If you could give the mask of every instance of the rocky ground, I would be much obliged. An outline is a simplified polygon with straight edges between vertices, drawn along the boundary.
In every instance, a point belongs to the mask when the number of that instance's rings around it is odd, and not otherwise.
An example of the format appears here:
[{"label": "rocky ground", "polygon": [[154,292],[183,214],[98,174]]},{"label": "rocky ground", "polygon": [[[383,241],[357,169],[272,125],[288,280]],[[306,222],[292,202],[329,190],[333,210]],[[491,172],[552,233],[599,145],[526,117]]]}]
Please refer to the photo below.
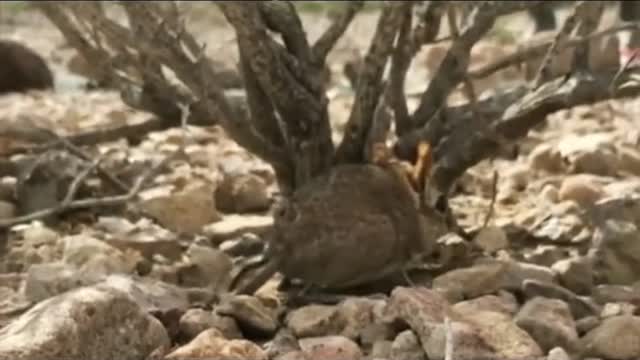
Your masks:
[{"label": "rocky ground", "polygon": [[[492,160],[477,165],[461,179],[459,194],[451,201],[458,220],[471,232],[481,228],[492,196],[493,170],[499,173],[495,211],[488,226],[478,231],[474,241],[487,255],[469,267],[452,270],[433,279],[428,287],[397,287],[389,296],[351,297],[335,305],[310,305],[294,309],[286,306],[274,279],[252,296],[212,296],[228,284],[231,270],[244,254],[261,245],[261,235],[270,224],[269,208],[277,190],[269,167],[230,141],[220,129],[191,127],[149,134],[142,143],[132,147],[123,142],[100,144],[93,153],[111,152],[108,159],[144,165],[183,148],[182,154],[142,194],[133,217],[109,213],[93,217],[79,216],[49,227],[37,222],[15,226],[8,233],[0,268],[0,359],[197,359],[369,359],[428,360],[444,359],[448,342],[456,359],[566,359],[573,358],[640,359],[640,120],[640,103],[635,99],[594,104],[556,113],[522,142],[516,160]],[[2,123],[29,121],[62,134],[71,134],[96,128],[141,122],[148,116],[125,107],[115,92],[82,90],[85,79],[70,72],[67,64],[74,53],[57,31],[38,14],[2,10],[0,36],[25,42],[45,56],[56,72],[56,91],[0,96]],[[336,139],[350,107],[352,91],[340,72],[344,60],[365,50],[375,15],[361,15],[332,56],[333,84],[329,92]],[[191,30],[207,43],[210,56],[231,64],[236,60],[232,32],[222,26],[218,15],[196,9],[189,14]],[[409,77],[408,92],[422,91],[441,51],[435,46],[424,49]],[[484,63],[517,46],[493,39],[474,48],[474,65]],[[504,22],[499,33],[520,39],[532,26],[522,14]],[[521,80],[522,73],[511,68],[478,87],[492,88]],[[320,13],[305,15],[311,38],[327,23]],[[460,237],[446,236],[439,245],[455,254],[464,244]],[[0,203],[0,219],[14,216],[14,206],[6,195]],[[10,193],[16,179],[2,179],[2,194]],[[1,149],[16,145],[3,137]]]}]

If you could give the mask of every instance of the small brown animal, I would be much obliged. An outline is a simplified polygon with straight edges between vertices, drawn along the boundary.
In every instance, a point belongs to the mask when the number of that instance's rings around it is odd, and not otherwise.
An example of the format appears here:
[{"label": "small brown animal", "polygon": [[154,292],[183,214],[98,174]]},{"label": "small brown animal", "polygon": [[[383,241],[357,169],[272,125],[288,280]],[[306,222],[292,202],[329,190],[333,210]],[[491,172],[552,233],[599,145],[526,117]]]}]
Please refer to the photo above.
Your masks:
[{"label": "small brown animal", "polygon": [[36,89],[42,90],[52,88],[54,83],[53,75],[44,59],[33,50],[17,42],[9,40],[0,40],[0,94],[4,94],[14,92],[25,92],[29,90]]},{"label": "small brown animal", "polygon": [[[434,230],[418,209],[416,189],[413,184],[412,169],[393,159],[384,144],[374,144],[370,164],[349,164],[337,166],[298,189],[280,204],[274,215],[274,237],[269,248],[273,257],[279,262],[278,269],[288,278],[297,278],[308,284],[327,289],[340,290],[370,283],[393,274],[403,273],[410,261],[417,255],[427,255],[433,251],[435,242],[430,233]],[[428,155],[422,146],[422,156]]]}]

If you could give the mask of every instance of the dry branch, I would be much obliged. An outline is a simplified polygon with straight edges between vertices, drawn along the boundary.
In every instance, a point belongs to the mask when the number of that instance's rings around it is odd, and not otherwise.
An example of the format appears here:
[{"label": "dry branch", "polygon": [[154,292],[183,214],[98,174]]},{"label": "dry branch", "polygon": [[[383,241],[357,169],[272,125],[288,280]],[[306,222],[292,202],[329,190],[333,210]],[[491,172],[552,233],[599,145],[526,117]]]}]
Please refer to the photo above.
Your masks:
[{"label": "dry branch", "polygon": [[[446,194],[454,183],[466,170],[495,153],[501,146],[499,139],[514,141],[526,136],[528,131],[545,120],[546,116],[560,110],[611,99],[632,97],[640,95],[640,83],[637,72],[627,71],[621,74],[616,91],[612,93],[609,88],[616,71],[583,76],[578,73],[568,78],[559,78],[544,84],[529,95],[527,86],[521,86],[512,90],[505,94],[478,103],[478,107],[484,114],[480,119],[474,118],[468,105],[448,109],[443,116],[448,118],[445,132],[449,135],[444,137],[436,148],[435,155],[436,163],[431,181],[437,190]],[[401,138],[396,147],[397,154],[406,154],[414,149],[419,139],[432,140],[441,134],[426,133],[418,130]]]},{"label": "dry branch", "polygon": [[364,148],[375,110],[382,92],[382,78],[384,69],[392,52],[395,38],[403,18],[403,10],[406,6],[405,2],[386,3],[380,15],[374,36],[359,74],[354,104],[347,123],[344,137],[336,151],[336,163],[358,163],[364,160]]},{"label": "dry branch", "polygon": [[98,198],[91,198],[74,200],[80,186],[93,170],[97,168],[106,154],[98,158],[75,177],[68,189],[64,198],[57,206],[37,211],[26,215],[7,219],[0,219],[0,228],[6,228],[20,223],[42,219],[71,209],[90,208],[101,206],[112,206],[126,203],[133,199],[140,191],[146,182],[172,159],[179,153],[177,152],[172,155],[168,156],[156,165],[150,168],[138,178],[133,186],[128,193],[121,195]]},{"label": "dry branch", "polygon": [[496,2],[486,1],[479,4],[470,15],[469,25],[462,29],[459,36],[454,40],[452,44],[425,92],[421,95],[420,104],[412,116],[412,121],[414,128],[424,126],[442,106],[451,92],[466,77],[467,69],[469,64],[471,48],[492,28],[497,17],[530,7],[539,5],[539,1],[520,2],[522,1]]},{"label": "dry branch", "polygon": [[329,26],[312,46],[312,52],[315,59],[319,64],[317,65],[324,64],[329,53],[333,48],[337,42],[344,33],[355,16],[364,6],[364,1],[348,1],[342,11],[332,17],[332,22]]},{"label": "dry branch", "polygon": [[[531,58],[541,56],[545,54],[549,47],[553,44],[553,39],[546,42],[532,46],[525,47],[511,54],[506,55],[490,63],[468,72],[468,76],[473,79],[479,79],[487,77],[496,72],[510,66],[519,64]],[[616,26],[584,36],[580,36],[569,40],[561,47],[560,51],[577,46],[585,42],[588,42],[621,32],[631,30],[636,30],[640,29],[639,24],[625,24]]]}]

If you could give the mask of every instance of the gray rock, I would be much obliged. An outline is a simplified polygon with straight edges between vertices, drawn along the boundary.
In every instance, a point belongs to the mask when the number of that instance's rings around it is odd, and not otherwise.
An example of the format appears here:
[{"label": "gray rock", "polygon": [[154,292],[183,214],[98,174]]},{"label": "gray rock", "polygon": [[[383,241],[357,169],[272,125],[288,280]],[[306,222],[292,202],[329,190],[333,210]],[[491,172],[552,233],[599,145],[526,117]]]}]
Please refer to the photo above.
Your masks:
[{"label": "gray rock", "polygon": [[309,360],[361,360],[363,357],[363,353],[356,343],[348,338],[341,336],[326,336],[322,337],[314,337],[304,338],[299,340],[300,347]]},{"label": "gray rock", "polygon": [[612,302],[640,302],[640,290],[630,286],[602,284],[597,286],[593,289],[592,296],[594,300],[600,304],[604,304]]},{"label": "gray rock", "polygon": [[528,264],[510,261],[490,261],[467,268],[453,270],[437,277],[433,281],[433,288],[450,288],[459,289],[468,298],[472,298],[497,292],[499,290],[518,290],[523,282],[528,279],[534,279],[549,282],[555,282],[554,273],[549,269],[544,267]]},{"label": "gray rock", "polygon": [[510,317],[500,313],[487,311],[470,314],[460,314],[453,310],[443,297],[434,291],[425,289],[396,288],[392,293],[389,305],[389,312],[390,316],[401,319],[406,322],[419,338],[423,348],[429,359],[443,359],[444,355],[446,336],[445,318],[449,318],[454,340],[455,358],[491,356],[510,358],[538,356],[542,354],[537,344],[523,331],[512,322]]},{"label": "gray rock", "polygon": [[174,350],[163,359],[170,360],[215,359],[246,360],[268,360],[266,352],[257,345],[249,341],[241,339],[225,339],[219,331],[215,329],[208,329],[201,333],[189,343]]},{"label": "gray rock", "polygon": [[416,335],[410,330],[405,330],[397,335],[392,344],[391,349],[391,359],[400,360],[425,360],[426,356]]},{"label": "gray rock", "polygon": [[214,244],[218,244],[226,240],[240,236],[245,233],[263,234],[272,227],[273,221],[272,216],[252,215],[225,215],[222,220],[206,226],[203,229],[203,233],[210,238]]},{"label": "gray rock", "polygon": [[580,257],[561,260],[553,264],[552,269],[557,273],[560,284],[577,294],[586,295],[590,294],[591,290],[594,285],[593,268],[591,260],[586,257]]},{"label": "gray rock", "polygon": [[[386,306],[386,301],[381,299],[355,298],[349,298],[343,301],[338,306],[338,310],[341,318],[344,322],[344,326],[341,330],[340,335],[348,337],[354,341],[360,338],[367,329],[370,335],[376,335],[370,331],[377,332],[378,329],[383,335],[385,332],[386,324],[382,324],[382,319],[383,313]],[[382,326],[372,326],[379,323]]]},{"label": "gray rock", "polygon": [[600,325],[601,321],[599,317],[595,316],[588,316],[583,318],[576,321],[576,328],[578,332],[578,334],[582,336],[590,331]]},{"label": "gray rock", "polygon": [[600,325],[591,331],[581,339],[586,356],[598,357],[609,359],[635,359],[640,357],[640,317],[624,315],[626,316],[618,316],[605,319]]},{"label": "gray rock", "polygon": [[545,352],[550,350],[557,346],[560,346],[572,352],[577,349],[577,345],[578,337],[574,320],[567,304],[560,300],[537,297],[525,303],[516,317],[515,321],[518,326],[528,332],[536,341]]},{"label": "gray rock", "polygon": [[26,276],[24,291],[26,297],[29,301],[38,302],[62,293],[77,287],[93,284],[99,281],[99,277],[91,276],[86,277],[71,266],[61,263],[48,263],[46,264],[35,264],[29,267]]},{"label": "gray rock", "polygon": [[267,307],[256,297],[245,295],[224,296],[220,303],[215,309],[218,314],[230,316],[236,320],[241,329],[244,334],[254,334],[263,336],[268,335],[273,335],[276,331],[278,327],[278,316],[277,309]]},{"label": "gray rock", "polygon": [[507,299],[493,295],[486,295],[478,298],[460,302],[454,305],[453,308],[456,312],[463,314],[471,314],[480,311],[489,311],[501,313],[511,317],[516,314],[518,310],[518,303],[514,301],[508,301]]},{"label": "gray rock", "polygon": [[346,324],[346,320],[338,310],[337,306],[321,305],[308,305],[292,311],[286,316],[286,324],[297,337],[311,337],[324,336],[338,333],[343,329]]},{"label": "gray rock", "polygon": [[555,347],[549,351],[547,358],[547,360],[571,360],[570,356],[567,353],[562,347]]},{"label": "gray rock", "polygon": [[217,187],[215,191],[215,197],[216,207],[221,211],[227,213],[236,213],[259,212],[265,211],[269,209],[271,202],[266,183],[263,179],[256,175],[252,174],[240,174],[238,175],[227,175]]},{"label": "gray rock", "polygon": [[597,250],[596,254],[597,258],[596,269],[600,274],[605,282],[609,284],[628,285],[640,280],[639,273],[640,275],[640,232],[636,224],[628,221],[609,219],[596,229],[594,236],[594,245]]},{"label": "gray rock", "polygon": [[574,318],[577,319],[587,316],[599,314],[601,309],[588,298],[578,296],[569,290],[561,287],[557,285],[533,280],[526,280],[522,285],[522,289],[526,297],[530,299],[537,297],[549,298],[562,300],[563,302],[567,303]]},{"label": "gray rock", "polygon": [[217,330],[227,339],[239,339],[243,337],[234,319],[225,316],[221,316],[209,311],[201,309],[189,309],[184,313],[179,322],[180,332],[183,337],[189,340],[193,339],[202,332],[210,328],[213,328]]},{"label": "gray rock", "polygon": [[28,360],[61,358],[82,360],[123,359],[135,360],[144,358],[157,348],[169,345],[169,339],[165,330],[158,320],[146,313],[130,295],[104,284],[76,289],[41,302],[8,325],[0,330],[0,358],[5,359]]}]

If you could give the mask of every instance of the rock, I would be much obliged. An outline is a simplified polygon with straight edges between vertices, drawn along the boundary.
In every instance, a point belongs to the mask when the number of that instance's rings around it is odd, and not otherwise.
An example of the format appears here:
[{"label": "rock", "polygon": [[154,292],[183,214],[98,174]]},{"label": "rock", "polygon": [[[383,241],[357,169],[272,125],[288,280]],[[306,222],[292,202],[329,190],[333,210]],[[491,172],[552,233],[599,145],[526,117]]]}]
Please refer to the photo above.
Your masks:
[{"label": "rock", "polygon": [[496,312],[490,311],[478,311],[464,314],[464,319],[473,325],[479,336],[496,354],[498,358],[515,359],[520,359],[531,358],[543,355],[541,347],[529,334],[514,323],[511,316]]},{"label": "rock", "polygon": [[554,282],[554,275],[552,271],[547,268],[534,265],[508,261],[489,261],[466,268],[453,270],[437,277],[433,281],[433,288],[455,288],[460,289],[467,298],[472,298],[493,293],[501,289],[510,290],[518,290],[523,281],[529,279],[536,279],[549,282]]},{"label": "rock", "polygon": [[10,219],[16,216],[17,212],[17,206],[12,203],[5,201],[0,200],[0,219]]},{"label": "rock", "polygon": [[166,228],[177,233],[192,234],[200,233],[205,225],[219,221],[221,217],[216,209],[213,194],[213,190],[208,186],[201,186],[169,195],[149,199],[142,202],[141,207],[146,214],[153,218]]},{"label": "rock", "polygon": [[359,360],[363,358],[362,352],[356,343],[346,337],[340,336],[326,336],[322,337],[312,337],[300,339],[299,342],[301,348],[309,360]]},{"label": "rock", "polygon": [[103,230],[107,233],[104,240],[108,244],[122,251],[133,250],[138,251],[145,259],[151,259],[156,255],[160,255],[168,259],[177,260],[181,257],[183,249],[175,234],[153,223],[148,219],[140,220],[136,225],[132,224],[125,219],[110,217],[100,217],[97,227]]},{"label": "rock", "polygon": [[397,335],[392,344],[391,349],[391,354],[390,358],[396,360],[426,360],[425,354],[417,337],[411,330],[405,330]]},{"label": "rock", "polygon": [[559,192],[557,188],[551,184],[547,184],[545,185],[544,185],[540,193],[540,197],[545,200],[552,203],[557,203],[559,200]]},{"label": "rock", "polygon": [[272,227],[273,219],[271,216],[250,215],[226,215],[222,220],[207,226],[203,230],[204,234],[209,237],[214,244],[218,244],[226,240],[234,238],[242,235],[245,233],[263,234]]},{"label": "rock", "polygon": [[525,295],[529,300],[537,297],[541,297],[561,300],[568,304],[572,314],[575,319],[579,319],[583,317],[598,314],[600,311],[599,307],[594,304],[587,298],[580,297],[569,290],[553,284],[532,280],[526,280],[522,285],[522,289]]},{"label": "rock", "polygon": [[640,175],[640,152],[636,149],[628,147],[621,147],[618,151],[618,169],[621,171],[630,173],[636,175]]},{"label": "rock", "polygon": [[550,267],[555,263],[566,257],[566,251],[556,246],[550,245],[538,245],[532,252],[528,252],[524,254],[525,260],[532,263],[537,265]]},{"label": "rock", "polygon": [[614,139],[611,133],[594,133],[566,136],[557,144],[557,146],[563,157],[567,159],[571,165],[570,172],[580,174],[591,174],[605,176],[615,175],[617,168],[617,159],[615,154]]},{"label": "rock", "polygon": [[33,302],[38,302],[80,286],[90,285],[99,281],[99,278],[91,276],[86,277],[78,273],[73,267],[60,263],[47,263],[45,264],[35,264],[29,267],[26,278],[24,292],[27,299]]},{"label": "rock", "polygon": [[564,259],[553,264],[552,269],[557,273],[560,284],[572,291],[576,293],[585,295],[591,293],[591,290],[594,285],[593,272],[593,267],[590,259],[586,257],[581,257],[577,258]]},{"label": "rock", "polygon": [[79,288],[40,302],[24,314],[0,330],[0,358],[22,360],[50,358],[59,358],[83,360],[100,359],[129,359],[134,360],[144,358],[158,347],[169,346],[169,339],[165,330],[157,319],[149,315],[127,294],[104,284],[99,284],[94,286]]},{"label": "rock", "polygon": [[603,281],[609,284],[626,285],[631,284],[639,280],[640,268],[640,232],[636,224],[627,221],[612,219],[605,221],[602,226],[597,227],[593,236],[594,246],[597,250],[596,270],[600,273]]},{"label": "rock", "polygon": [[374,343],[369,354],[369,358],[376,359],[389,359],[391,354],[392,346],[392,342],[387,340],[381,340]]},{"label": "rock", "polygon": [[474,312],[487,311],[497,312],[508,316],[512,316],[516,314],[518,310],[518,304],[515,300],[509,301],[504,298],[493,295],[486,295],[481,297],[457,303],[452,307],[455,311],[461,314],[473,314]]},{"label": "rock", "polygon": [[598,357],[609,359],[634,359],[640,357],[640,317],[624,315],[605,319],[599,326],[592,330],[581,339],[586,356]]},{"label": "rock", "polygon": [[200,359],[249,360],[268,360],[267,355],[258,345],[246,340],[231,340],[225,339],[219,331],[215,329],[208,329],[201,333],[189,343],[176,349],[166,356],[165,359],[185,360]]},{"label": "rock", "polygon": [[546,360],[571,360],[571,358],[567,353],[562,347],[555,347],[549,351],[548,355]]},{"label": "rock", "polygon": [[[344,321],[344,325],[341,329],[340,335],[348,337],[355,341],[361,338],[364,332],[369,331],[368,335],[376,335],[373,333],[384,334],[388,331],[386,324],[382,324],[382,314],[387,305],[386,300],[378,299],[357,298],[349,298],[341,302],[338,306],[340,317]],[[378,324],[381,326],[372,326]]]},{"label": "rock", "polygon": [[238,339],[242,338],[242,335],[236,324],[235,320],[229,317],[220,316],[212,312],[201,309],[189,309],[184,313],[179,322],[180,332],[184,339],[190,340],[196,337],[197,335],[210,328],[216,329],[225,339]]},{"label": "rock", "polygon": [[601,321],[599,317],[595,316],[587,316],[576,321],[576,328],[578,332],[579,335],[582,336],[590,331],[600,325]]},{"label": "rock", "polygon": [[494,356],[510,358],[517,357],[538,356],[542,353],[533,340],[523,331],[517,328],[508,316],[498,313],[486,311],[473,314],[460,314],[453,310],[442,296],[436,292],[422,288],[418,289],[398,288],[393,290],[389,304],[389,315],[393,318],[403,319],[418,336],[421,344],[429,359],[444,359],[446,335],[445,317],[449,319],[454,341],[455,358]]},{"label": "rock", "polygon": [[45,246],[52,246],[56,244],[59,239],[58,233],[51,229],[45,226],[39,225],[26,227],[22,233],[23,242],[24,246],[36,247]]},{"label": "rock", "polygon": [[393,325],[394,324],[378,323],[372,323],[361,329],[358,333],[358,337],[352,340],[356,341],[357,340],[359,344],[365,348],[369,348],[378,342],[389,341],[393,339],[397,332]]},{"label": "rock", "polygon": [[218,314],[230,316],[236,320],[244,335],[256,334],[258,336],[273,335],[276,331],[278,326],[277,313],[277,309],[269,308],[264,305],[258,298],[246,295],[236,295],[234,296],[227,296],[222,299],[220,304],[215,309]]},{"label": "rock", "polygon": [[267,185],[263,179],[253,174],[241,174],[239,175],[231,175],[225,176],[221,183],[217,187],[215,191],[215,200],[218,210],[227,213],[236,213],[259,212],[265,211],[269,209],[271,202],[269,194],[267,190]]},{"label": "rock", "polygon": [[509,247],[509,241],[503,229],[499,227],[493,226],[488,226],[481,229],[475,237],[474,236],[473,242],[483,250],[488,253],[492,253]]},{"label": "rock", "polygon": [[529,164],[532,169],[547,171],[553,173],[558,173],[563,171],[565,167],[565,164],[562,157],[562,154],[551,145],[547,143],[541,143],[533,149],[529,155]]},{"label": "rock", "polygon": [[574,320],[567,304],[560,300],[537,297],[526,302],[516,317],[515,322],[519,327],[527,331],[536,341],[545,352],[550,350],[556,346],[560,346],[571,351],[576,350],[578,338]]},{"label": "rock", "polygon": [[612,302],[621,302],[640,303],[640,290],[630,286],[602,284],[597,286],[593,289],[592,296],[594,300],[600,304],[604,304]]},{"label": "rock", "polygon": [[607,303],[603,308],[599,316],[604,319],[604,318],[623,315],[634,315],[637,309],[635,305],[628,303]]},{"label": "rock", "polygon": [[188,264],[195,267],[194,271],[189,272],[191,278],[188,280],[183,276],[183,282],[191,286],[199,286],[208,288],[216,292],[227,290],[232,280],[231,273],[233,266],[232,258],[224,252],[209,246],[204,246],[192,243],[185,253],[188,260]]},{"label": "rock", "polygon": [[169,284],[153,279],[145,277],[139,278],[134,278],[122,275],[110,275],[103,282],[110,287],[124,292],[130,295],[138,304],[143,309],[148,312],[163,312],[177,309],[183,312],[190,306],[188,296],[185,290],[174,285]]},{"label": "rock", "polygon": [[128,256],[123,252],[98,239],[82,234],[69,236],[62,239],[64,245],[63,254],[63,262],[72,266],[85,274],[94,273],[96,277],[105,275],[130,273],[134,271],[138,257],[132,256]]},{"label": "rock", "polygon": [[302,352],[299,352],[300,348],[297,340],[292,333],[290,329],[283,327],[278,331],[273,339],[265,344],[264,347],[268,355],[268,359],[284,359],[284,355],[288,359],[295,360],[293,359],[300,359],[287,354],[298,352],[302,355]]},{"label": "rock", "polygon": [[585,206],[593,204],[604,197],[605,193],[601,186],[594,182],[592,177],[588,175],[574,175],[566,177],[563,181],[558,192],[559,200],[564,201],[574,201],[582,206]]},{"label": "rock", "polygon": [[287,315],[286,320],[286,325],[292,330],[293,334],[300,338],[303,337],[310,337],[323,336],[338,333],[343,329],[346,324],[346,320],[338,310],[337,306],[319,305],[308,305],[294,310]]}]

